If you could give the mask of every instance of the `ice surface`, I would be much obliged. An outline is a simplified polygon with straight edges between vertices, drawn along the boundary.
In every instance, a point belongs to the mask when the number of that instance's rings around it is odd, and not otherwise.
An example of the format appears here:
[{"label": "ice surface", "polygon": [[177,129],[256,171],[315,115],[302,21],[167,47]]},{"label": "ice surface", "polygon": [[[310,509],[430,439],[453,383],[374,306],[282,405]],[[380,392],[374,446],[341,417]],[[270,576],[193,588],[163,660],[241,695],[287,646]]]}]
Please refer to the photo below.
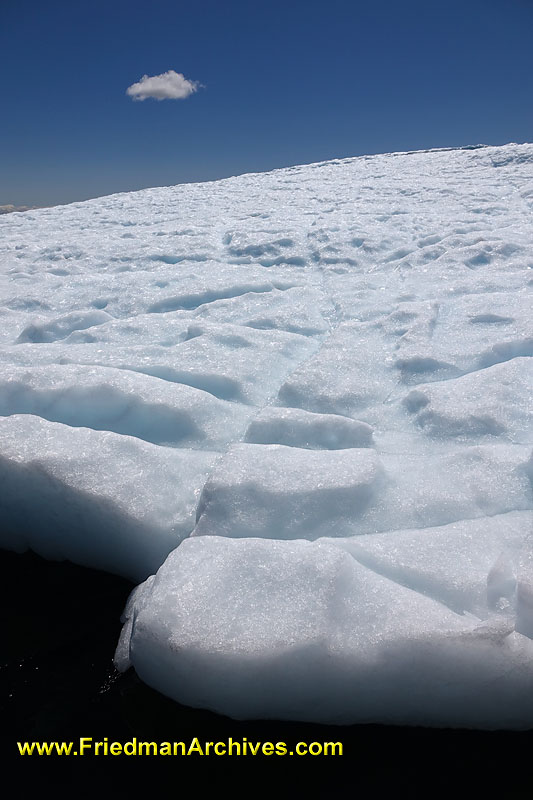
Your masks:
[{"label": "ice surface", "polygon": [[392,378],[384,363],[386,353],[383,340],[378,329],[370,323],[350,322],[341,322],[316,355],[294,371],[280,389],[279,399],[282,404],[320,413],[324,412],[357,417],[359,413],[384,401],[394,385]]},{"label": "ice surface", "polygon": [[372,446],[372,428],[367,423],[356,421],[346,417],[332,414],[319,414],[293,408],[267,407],[253,419],[246,433],[246,441],[264,444],[280,444],[309,449],[338,449],[368,447]]},{"label": "ice surface", "polygon": [[[338,723],[373,722],[462,725],[488,727],[498,724],[521,728],[530,724],[533,711],[533,640],[514,632],[506,617],[484,623],[472,615],[460,615],[434,599],[369,570],[330,540],[281,542],[205,536],[187,540],[171,554],[156,576],[138,590],[127,612],[128,623],[117,651],[121,669],[132,663],[142,678],[178,701],[243,718],[286,718]],[[512,679],[506,670],[513,664]]]},{"label": "ice surface", "polygon": [[83,366],[78,364],[50,364],[43,367],[27,368],[4,366],[0,380],[0,416],[19,414],[37,415],[46,419],[72,426],[106,430],[139,438],[157,444],[215,450],[223,450],[228,442],[242,434],[250,415],[249,407],[220,400],[208,393],[183,384],[171,384],[161,379],[133,371],[102,367]]},{"label": "ice surface", "polygon": [[498,443],[450,448],[418,454],[403,451],[399,454],[382,453],[382,460],[387,480],[380,495],[354,526],[353,533],[383,532],[408,527],[420,528],[438,526],[465,519],[491,516],[515,510],[531,509],[532,482],[531,477],[531,447]]},{"label": "ice surface", "polygon": [[432,528],[393,531],[376,536],[372,534],[335,541],[360,562],[382,575],[433,598],[460,614],[469,612],[483,619],[490,617],[493,610],[512,613],[516,591],[516,579],[528,565],[533,548],[533,511],[521,511],[456,522]]},{"label": "ice surface", "polygon": [[[187,326],[178,343],[150,344],[126,344],[126,340],[112,347],[105,347],[99,342],[59,344],[23,344],[4,350],[0,355],[0,359],[15,366],[30,366],[36,364],[78,364],[113,367],[123,370],[144,373],[175,384],[184,384],[207,392],[222,400],[253,405],[266,403],[276,393],[280,382],[293,367],[316,350],[319,344],[312,338],[286,332],[257,330],[247,327],[204,323]],[[256,367],[262,362],[269,362],[269,370],[261,370]]]},{"label": "ice surface", "polygon": [[306,449],[279,445],[238,444],[232,447],[213,472],[204,487],[197,511],[197,525],[193,535],[216,535],[238,537],[259,537],[275,539],[316,538],[327,535],[343,535],[368,505],[372,503],[384,475],[376,454],[370,449],[354,449],[310,451]]},{"label": "ice surface", "polygon": [[18,338],[18,342],[31,342],[36,343],[51,342],[64,339],[75,331],[88,329],[105,323],[113,319],[107,312],[95,310],[87,313],[73,313],[49,322],[31,324],[22,331]]},{"label": "ice surface", "polygon": [[21,552],[29,548],[48,558],[70,561],[107,570],[136,580],[142,580],[156,570],[165,558],[193,529],[196,507],[201,488],[217,457],[217,453],[159,447],[132,437],[88,428],[75,428],[44,420],[34,415],[15,415],[0,419],[0,439],[2,446],[0,461],[0,483],[2,490],[0,509],[0,545]]},{"label": "ice surface", "polygon": [[131,597],[116,658],[122,669],[131,663],[148,683],[180,701],[241,717],[272,717],[340,722],[381,721],[504,728],[533,726],[532,684],[533,610],[533,301],[533,144],[393,154],[332,161],[208,183],[152,189],[0,218],[0,544],[95,566],[145,581]]},{"label": "ice surface", "polygon": [[515,442],[526,441],[533,442],[533,364],[530,358],[517,357],[509,361],[450,380],[424,385],[419,385],[405,397],[404,404],[415,417],[416,423],[429,435],[444,437],[475,437],[492,436],[508,439]]}]

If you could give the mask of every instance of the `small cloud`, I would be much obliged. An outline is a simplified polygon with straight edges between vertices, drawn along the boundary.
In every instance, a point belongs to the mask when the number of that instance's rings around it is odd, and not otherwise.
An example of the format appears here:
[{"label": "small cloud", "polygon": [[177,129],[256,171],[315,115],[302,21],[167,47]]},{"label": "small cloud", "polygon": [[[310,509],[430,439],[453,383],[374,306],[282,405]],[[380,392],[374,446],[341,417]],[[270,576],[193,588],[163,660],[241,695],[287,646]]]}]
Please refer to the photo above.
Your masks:
[{"label": "small cloud", "polygon": [[183,74],[175,72],[173,69],[159,75],[153,76],[144,75],[141,80],[133,84],[127,88],[126,94],[130,96],[135,100],[144,100],[148,98],[153,98],[158,100],[169,99],[185,99],[197,90],[200,86],[199,82],[186,79]]}]

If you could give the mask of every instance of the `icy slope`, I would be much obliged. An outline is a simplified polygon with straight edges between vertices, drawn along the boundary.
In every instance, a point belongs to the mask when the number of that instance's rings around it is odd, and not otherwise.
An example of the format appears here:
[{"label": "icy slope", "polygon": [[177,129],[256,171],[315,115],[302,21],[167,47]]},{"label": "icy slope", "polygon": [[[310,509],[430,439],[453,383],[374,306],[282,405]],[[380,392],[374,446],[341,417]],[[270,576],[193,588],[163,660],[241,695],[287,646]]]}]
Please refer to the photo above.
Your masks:
[{"label": "icy slope", "polygon": [[210,183],[149,190],[0,218],[0,546],[21,551],[29,547],[51,558],[67,558],[144,581],[130,598],[116,658],[122,669],[132,663],[144,680],[179,701],[241,717],[270,717],[338,722],[379,721],[520,728],[533,726],[533,144],[373,156],[310,165]]}]

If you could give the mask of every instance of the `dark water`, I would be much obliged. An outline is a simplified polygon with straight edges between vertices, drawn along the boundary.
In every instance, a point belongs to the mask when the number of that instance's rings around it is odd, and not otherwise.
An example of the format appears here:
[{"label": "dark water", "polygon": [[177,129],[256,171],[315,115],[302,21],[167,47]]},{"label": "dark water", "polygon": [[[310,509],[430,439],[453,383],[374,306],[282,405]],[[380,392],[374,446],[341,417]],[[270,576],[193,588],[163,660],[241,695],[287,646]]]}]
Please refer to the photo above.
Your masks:
[{"label": "dark water", "polygon": [[[125,580],[67,563],[47,562],[31,554],[20,556],[0,551],[3,596],[0,611],[0,674],[1,764],[3,776],[12,775],[19,791],[51,783],[55,790],[76,790],[76,796],[86,796],[115,787],[125,791],[137,788],[141,777],[154,782],[160,791],[172,791],[174,797],[187,791],[181,781],[187,777],[197,781],[220,780],[220,785],[238,793],[253,793],[253,780],[273,780],[277,791],[285,792],[286,781],[292,794],[312,781],[313,796],[331,796],[340,780],[349,782],[352,795],[379,791],[407,793],[411,796],[430,796],[443,785],[460,796],[466,793],[467,780],[488,796],[532,797],[530,762],[533,751],[533,733],[495,733],[374,726],[341,727],[279,722],[238,722],[217,715],[180,706],[143,685],[132,670],[120,676],[113,668],[112,657],[121,627],[120,615],[133,585]],[[16,741],[76,740],[83,736],[98,740],[189,741],[196,736],[202,741],[237,740],[285,742],[291,746],[300,741],[343,741],[343,758],[217,757],[155,758],[95,756],[73,757],[19,757]]]}]

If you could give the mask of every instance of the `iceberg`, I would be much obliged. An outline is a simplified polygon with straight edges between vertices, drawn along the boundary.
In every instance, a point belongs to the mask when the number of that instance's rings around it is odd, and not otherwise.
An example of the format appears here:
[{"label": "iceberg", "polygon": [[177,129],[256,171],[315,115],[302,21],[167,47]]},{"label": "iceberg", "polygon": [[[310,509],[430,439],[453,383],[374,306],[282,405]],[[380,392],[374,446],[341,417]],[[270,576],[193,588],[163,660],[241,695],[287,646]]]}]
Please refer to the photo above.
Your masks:
[{"label": "iceberg", "polygon": [[533,228],[533,144],[513,144],[378,155],[305,165],[212,182],[151,189],[0,217],[0,547],[105,570],[138,583],[128,602],[114,660],[120,671],[133,667],[143,681],[178,702],[240,719],[272,719],[339,724],[374,723],[495,729],[533,729]]}]

